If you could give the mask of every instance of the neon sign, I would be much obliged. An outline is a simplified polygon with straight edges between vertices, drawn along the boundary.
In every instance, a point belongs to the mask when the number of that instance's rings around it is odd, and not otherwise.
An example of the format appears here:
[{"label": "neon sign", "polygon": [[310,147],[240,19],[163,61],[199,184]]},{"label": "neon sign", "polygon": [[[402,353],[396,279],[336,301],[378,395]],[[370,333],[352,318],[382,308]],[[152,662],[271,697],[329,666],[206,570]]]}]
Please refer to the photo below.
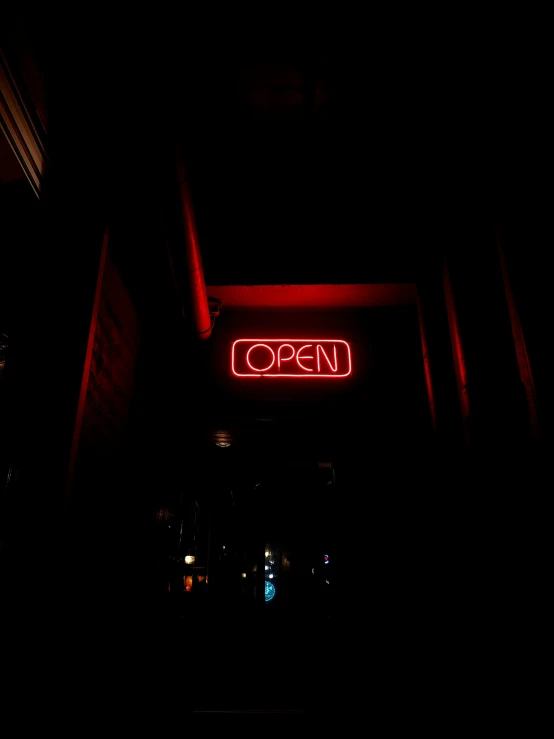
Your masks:
[{"label": "neon sign", "polygon": [[232,344],[231,359],[231,366],[233,374],[238,377],[338,378],[350,375],[352,371],[350,346],[346,341],[337,339],[238,339]]},{"label": "neon sign", "polygon": [[267,580],[265,582],[265,601],[267,602],[271,600],[275,595],[275,590],[276,592],[275,586]]}]

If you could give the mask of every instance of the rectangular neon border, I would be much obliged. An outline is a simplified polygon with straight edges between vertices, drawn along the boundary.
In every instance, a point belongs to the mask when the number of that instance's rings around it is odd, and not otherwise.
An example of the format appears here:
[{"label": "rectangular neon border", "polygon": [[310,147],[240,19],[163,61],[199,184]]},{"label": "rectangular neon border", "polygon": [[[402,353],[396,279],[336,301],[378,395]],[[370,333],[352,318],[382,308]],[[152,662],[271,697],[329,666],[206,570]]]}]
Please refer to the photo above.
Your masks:
[{"label": "rectangular neon border", "polygon": [[[231,367],[233,375],[237,377],[280,377],[321,379],[338,378],[346,377],[352,375],[352,367],[350,346],[347,341],[336,339],[306,339],[302,338],[272,339],[249,338],[235,340],[232,345],[232,363]],[[297,374],[275,373],[238,373],[235,369],[235,346],[242,342],[278,343],[301,342],[308,342],[314,344],[332,343],[337,344],[344,344],[347,349],[348,362],[349,368],[347,373],[343,374]]]}]

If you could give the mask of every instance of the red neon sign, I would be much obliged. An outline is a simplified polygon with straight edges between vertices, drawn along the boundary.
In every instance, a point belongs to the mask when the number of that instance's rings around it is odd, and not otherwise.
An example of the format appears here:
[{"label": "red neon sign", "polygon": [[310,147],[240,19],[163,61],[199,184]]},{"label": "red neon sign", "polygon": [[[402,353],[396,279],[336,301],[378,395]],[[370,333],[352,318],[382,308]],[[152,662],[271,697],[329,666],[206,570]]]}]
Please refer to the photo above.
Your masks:
[{"label": "red neon sign", "polygon": [[231,355],[231,368],[234,375],[240,377],[335,378],[348,376],[352,373],[350,345],[345,341],[336,339],[262,339],[255,338],[234,340]]}]

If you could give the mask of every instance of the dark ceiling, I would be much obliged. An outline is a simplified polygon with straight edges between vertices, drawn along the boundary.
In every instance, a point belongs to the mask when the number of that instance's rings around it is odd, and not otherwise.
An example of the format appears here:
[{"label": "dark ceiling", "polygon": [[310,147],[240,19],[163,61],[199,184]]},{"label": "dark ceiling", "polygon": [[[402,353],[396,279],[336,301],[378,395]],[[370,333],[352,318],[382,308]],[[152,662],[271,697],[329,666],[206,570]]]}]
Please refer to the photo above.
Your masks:
[{"label": "dark ceiling", "polygon": [[457,53],[452,29],[441,38],[415,33],[412,25],[378,17],[370,30],[350,21],[346,35],[332,24],[303,31],[300,24],[271,18],[221,18],[219,23],[187,13],[118,19],[105,16],[77,17],[70,28],[46,9],[18,23],[33,43],[42,79],[47,86],[49,126],[53,141],[72,125],[77,173],[86,177],[88,168],[103,159],[131,187],[161,188],[159,165],[176,142],[185,146],[207,284],[413,282],[459,225],[477,218],[494,219],[498,205],[486,174],[461,166],[469,135],[486,135],[503,92],[497,65],[478,69],[475,59],[480,47],[473,47],[473,63]]}]

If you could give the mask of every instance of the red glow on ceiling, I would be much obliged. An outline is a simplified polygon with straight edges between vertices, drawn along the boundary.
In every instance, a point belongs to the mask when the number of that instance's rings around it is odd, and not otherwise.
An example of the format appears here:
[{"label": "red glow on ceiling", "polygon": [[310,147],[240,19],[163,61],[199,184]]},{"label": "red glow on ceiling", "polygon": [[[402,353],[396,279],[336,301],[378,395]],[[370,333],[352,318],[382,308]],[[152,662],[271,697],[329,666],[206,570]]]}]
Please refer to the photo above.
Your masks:
[{"label": "red glow on ceiling", "polygon": [[414,305],[416,301],[416,286],[412,283],[389,283],[385,284],[347,284],[275,285],[207,285],[207,294],[218,298],[226,309],[250,310],[254,311],[262,309],[279,311],[300,309],[314,311],[345,310],[394,305]]},{"label": "red glow on ceiling", "polygon": [[345,341],[338,339],[272,339],[250,338],[233,341],[231,356],[231,371],[236,377],[341,378],[349,376],[352,370],[350,345]]}]

